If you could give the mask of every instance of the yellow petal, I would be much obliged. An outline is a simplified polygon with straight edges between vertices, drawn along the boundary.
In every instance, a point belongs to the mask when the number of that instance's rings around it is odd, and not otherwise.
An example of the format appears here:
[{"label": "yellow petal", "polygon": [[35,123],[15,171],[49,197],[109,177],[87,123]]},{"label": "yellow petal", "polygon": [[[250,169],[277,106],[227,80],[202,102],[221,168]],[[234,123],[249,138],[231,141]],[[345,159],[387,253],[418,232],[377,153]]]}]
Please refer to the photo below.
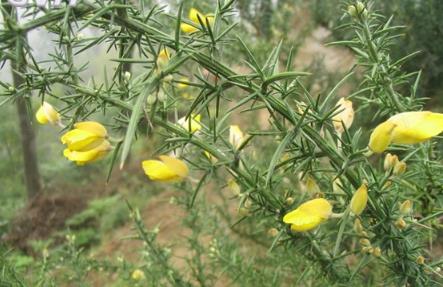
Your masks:
[{"label": "yellow petal", "polygon": [[47,124],[49,121],[43,109],[43,106],[41,106],[37,111],[35,117],[36,115],[36,118],[38,122],[38,123],[43,124]]},{"label": "yellow petal", "polygon": [[407,112],[396,115],[387,120],[397,125],[393,134],[392,142],[400,144],[413,144],[425,141],[439,134],[443,131],[443,114],[426,111],[420,112]]},{"label": "yellow petal", "polygon": [[189,170],[186,164],[182,161],[176,158],[165,155],[158,156],[162,162],[177,175],[182,178],[186,177],[189,173]]},{"label": "yellow petal", "polygon": [[199,29],[189,24],[185,23],[181,23],[180,26],[181,30],[185,33],[190,34],[195,32],[199,30]]},{"label": "yellow petal", "polygon": [[291,225],[291,231],[302,232],[311,230],[315,228],[325,220],[317,216],[308,214],[302,211],[296,211],[294,215],[295,215],[295,219]]},{"label": "yellow petal", "polygon": [[182,77],[178,80],[181,82],[177,83],[177,88],[180,89],[184,89],[188,87],[190,85],[186,84],[189,82],[189,78],[185,77]]},{"label": "yellow petal", "polygon": [[111,146],[109,142],[105,140],[103,140],[101,144],[92,149],[85,151],[73,151],[69,149],[65,149],[63,153],[65,157],[69,159],[70,161],[74,161],[79,165],[83,165],[87,163],[95,161],[102,158],[111,150]]},{"label": "yellow petal", "polygon": [[347,129],[349,129],[353,122],[354,117],[354,113],[352,101],[341,98],[336,105],[338,108],[339,113],[334,116],[332,120],[333,120],[333,124],[336,131],[340,134],[344,132],[343,124]]},{"label": "yellow petal", "polygon": [[318,198],[306,202],[299,206],[298,209],[305,212],[318,216],[325,219],[329,218],[332,213],[332,205],[326,199],[322,198]]},{"label": "yellow petal", "polygon": [[360,215],[366,207],[368,199],[368,191],[367,186],[366,184],[362,184],[359,188],[354,194],[351,200],[350,204],[350,208],[352,212],[356,215]]},{"label": "yellow petal", "polygon": [[95,135],[96,134],[83,130],[78,129],[74,129],[65,133],[61,138],[61,142],[67,145],[67,148],[73,151],[82,151],[86,148],[90,148],[101,144],[104,139]]},{"label": "yellow petal", "polygon": [[238,125],[232,125],[230,126],[229,135],[229,141],[233,147],[237,149],[238,148],[240,147],[244,139],[244,135]]},{"label": "yellow petal", "polygon": [[296,209],[286,214],[283,218],[283,222],[291,225],[291,229],[295,231],[306,231],[311,230],[330,217],[332,213],[332,205],[325,199],[321,198],[317,198],[306,202],[301,205]]},{"label": "yellow petal", "polygon": [[[180,126],[187,130],[190,128],[190,132],[195,133],[193,132],[199,131],[202,127],[200,123],[201,115],[199,114],[197,115],[191,114],[190,118],[186,118],[187,117],[180,118],[177,122]],[[190,119],[191,118],[192,118],[190,123],[189,124]]]},{"label": "yellow petal", "polygon": [[77,129],[87,131],[91,133],[92,133],[98,137],[102,137],[103,138],[107,137],[107,131],[105,127],[99,123],[94,121],[84,121],[86,122],[81,122],[74,124],[74,127]]},{"label": "yellow petal", "polygon": [[60,115],[59,114],[53,107],[53,106],[46,102],[43,102],[42,106],[39,108],[36,114],[36,118],[39,123],[44,124],[48,123],[55,124],[59,123],[60,119]]},{"label": "yellow petal", "polygon": [[393,135],[393,131],[395,127],[395,124],[388,122],[384,122],[376,127],[372,133],[370,137],[369,143],[368,145],[371,150],[376,153],[381,153],[385,150],[386,150],[392,141]]},{"label": "yellow petal", "polygon": [[145,173],[149,178],[150,179],[154,181],[172,181],[180,179],[180,177],[163,162],[158,160],[146,160],[142,162],[142,167]]},{"label": "yellow petal", "polygon": [[291,224],[291,230],[300,232],[305,231],[307,231],[313,229],[325,220],[321,217],[298,209],[295,210],[285,215],[286,216],[282,219],[286,223]]},{"label": "yellow petal", "polygon": [[188,18],[193,22],[198,24],[199,23],[200,23],[198,19],[200,17],[203,21],[204,17],[197,9],[193,8],[191,8],[189,12]]}]

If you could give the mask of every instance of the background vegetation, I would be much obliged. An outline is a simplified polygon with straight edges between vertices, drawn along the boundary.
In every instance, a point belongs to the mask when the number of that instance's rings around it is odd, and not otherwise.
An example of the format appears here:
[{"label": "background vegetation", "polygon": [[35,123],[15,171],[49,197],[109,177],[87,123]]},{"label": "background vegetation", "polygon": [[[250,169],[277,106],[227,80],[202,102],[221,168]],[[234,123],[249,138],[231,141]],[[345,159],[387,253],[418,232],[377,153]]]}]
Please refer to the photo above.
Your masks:
[{"label": "background vegetation", "polygon": [[[320,242],[324,250],[334,250],[339,221],[325,223],[324,232],[304,236],[290,235],[279,217],[284,210],[267,210],[272,204],[261,204],[263,194],[259,193],[251,207],[246,204],[246,196],[239,196],[228,182],[235,173],[213,164],[194,146],[185,147],[196,155],[188,160],[197,173],[186,183],[173,185],[148,181],[140,166],[140,161],[184,145],[168,128],[153,132],[142,123],[124,169],[118,170],[120,155],[112,172],[113,155],[91,165],[78,167],[61,157],[63,148],[59,142],[60,131],[54,127],[31,125],[35,134],[42,189],[37,196],[30,199],[26,189],[19,120],[12,94],[4,86],[0,96],[2,120],[0,124],[0,239],[0,286],[326,286],[439,286],[443,283],[441,269],[443,252],[441,227],[442,193],[440,141],[416,149],[397,149],[403,158],[411,158],[406,175],[394,182],[386,201],[373,208],[364,220],[367,227],[371,221],[379,222],[372,230],[378,237],[397,215],[394,208],[401,201],[411,198],[417,206],[417,218],[426,226],[399,231],[391,227],[386,237],[373,239],[386,250],[394,250],[382,260],[363,253],[349,221],[343,244],[350,249],[327,261],[313,243]],[[376,95],[386,93],[382,81],[388,78],[399,83],[395,88],[406,110],[419,109],[424,101],[425,108],[441,112],[442,35],[443,2],[437,0],[421,1],[405,0],[364,2],[374,16],[373,28],[393,15],[391,26],[404,25],[401,29],[389,31],[391,38],[376,39],[383,60],[380,66],[394,67],[395,73],[370,78],[366,69],[372,62],[355,52],[357,48],[366,52],[367,44],[346,45],[355,38],[358,25],[346,12],[351,1],[244,0],[228,5],[228,1],[218,1],[231,7],[225,11],[223,27],[237,23],[221,41],[212,47],[207,34],[191,43],[242,75],[252,75],[274,55],[277,63],[275,70],[305,71],[311,73],[295,90],[313,110],[307,116],[315,129],[322,117],[327,119],[334,107],[321,108],[315,104],[333,91],[334,102],[340,97],[353,95],[357,123],[343,139],[345,156],[355,159],[355,169],[365,174],[385,197],[385,173],[380,171],[382,158],[368,159],[374,167],[369,171],[363,167],[361,149],[367,142],[368,130],[397,110],[393,104],[382,100]],[[116,95],[130,102],[124,95],[130,88],[119,75],[130,69],[133,78],[153,68],[153,59],[141,64],[143,56],[136,47],[128,58],[137,59],[125,66],[119,45],[126,45],[136,32],[117,29],[109,17],[100,19],[97,8],[95,14],[64,22],[63,18],[27,36],[40,67],[57,67],[66,72],[44,80],[27,78],[34,86],[27,108],[31,118],[41,102],[41,98],[49,85],[54,106],[70,106],[61,113],[81,119],[90,117],[108,123],[112,133],[123,137],[130,120],[130,113],[117,106],[93,103],[82,111],[80,92],[56,78],[90,89],[100,89],[112,81],[121,93]],[[287,166],[278,170],[270,182],[278,187],[279,201],[291,199],[294,203],[278,202],[288,211],[316,193],[332,197],[332,174],[342,169],[314,156],[315,148],[309,140],[288,147],[285,151],[303,154]],[[240,160],[249,163],[250,173],[266,174],[271,159],[290,127],[277,112],[281,125],[263,107],[251,105],[247,110],[234,112],[229,122],[258,137],[276,136],[275,140],[253,140],[251,146],[242,151],[242,156],[226,166],[238,168]],[[200,63],[186,63],[175,78],[186,76],[196,85],[177,92],[178,101],[174,117],[166,106],[157,110],[164,120],[184,115],[194,103],[209,115],[228,111],[238,103],[241,89],[225,91],[221,106],[205,104],[206,91],[218,84]],[[182,7],[175,1],[114,1],[124,5],[134,5],[126,17],[137,19],[145,17],[155,27],[174,38],[177,10],[183,9],[183,18],[192,6],[206,12],[215,11],[218,2],[185,1]],[[4,62],[0,73],[2,82],[11,82],[8,53],[1,51]],[[69,60],[61,46],[72,40],[74,51],[86,50]],[[343,183],[343,202],[336,205],[345,207],[353,183],[348,180]],[[313,177],[319,188],[304,193],[306,179],[300,175]],[[271,95],[288,92],[286,83],[274,86]],[[414,263],[418,255],[423,255],[430,264],[422,268]],[[2,18],[1,40],[7,38],[8,23]],[[396,66],[395,61],[420,50],[412,59]],[[383,217],[376,212],[392,206],[391,216]],[[417,186],[415,192],[400,192],[412,183]],[[138,42],[146,51],[149,45],[144,38]],[[239,181],[241,192],[248,192],[248,186]],[[90,1],[105,8],[107,1]],[[76,32],[85,23],[91,24],[86,30]],[[2,1],[2,11],[7,10],[7,1]],[[98,41],[104,32],[111,37]],[[18,11],[23,18],[27,11],[22,9]],[[370,91],[364,89],[372,85],[377,87]],[[207,121],[210,132],[214,123]],[[211,133],[204,135],[210,143]],[[325,45],[340,41],[339,45]],[[159,46],[155,35],[154,46]],[[337,87],[344,77],[345,83]]]}]

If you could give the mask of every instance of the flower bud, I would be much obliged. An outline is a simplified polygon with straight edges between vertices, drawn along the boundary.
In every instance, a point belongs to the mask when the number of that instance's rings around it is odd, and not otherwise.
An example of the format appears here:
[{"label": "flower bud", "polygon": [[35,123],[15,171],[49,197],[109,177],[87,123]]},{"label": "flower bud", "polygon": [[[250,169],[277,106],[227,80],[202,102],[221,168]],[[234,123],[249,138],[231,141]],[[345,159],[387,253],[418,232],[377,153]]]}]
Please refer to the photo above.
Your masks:
[{"label": "flower bud", "polygon": [[248,216],[249,214],[249,210],[244,207],[240,207],[238,211],[239,215],[242,216]]},{"label": "flower bud", "polygon": [[376,249],[375,247],[372,254],[376,257],[380,257],[381,255],[381,251],[380,247],[376,247]]},{"label": "flower bud", "polygon": [[157,100],[157,96],[154,94],[152,94],[147,97],[147,102],[149,105],[153,105]]},{"label": "flower bud", "polygon": [[371,253],[373,252],[373,248],[369,246],[366,246],[362,248],[362,252],[365,253]]},{"label": "flower bud", "polygon": [[140,281],[144,279],[145,277],[144,272],[142,271],[143,270],[137,269],[133,271],[131,277],[134,281]]},{"label": "flower bud", "polygon": [[354,222],[354,230],[359,234],[361,234],[364,230],[364,229],[361,223],[360,219],[356,218]]},{"label": "flower bud", "polygon": [[368,195],[367,186],[364,182],[354,194],[351,200],[350,204],[350,208],[352,212],[356,215],[360,215],[366,207],[368,199]]},{"label": "flower bud", "polygon": [[407,225],[403,218],[400,218],[396,220],[395,225],[398,229],[404,229]]},{"label": "flower bud", "polygon": [[384,169],[385,171],[389,171],[390,169],[394,168],[394,167],[398,162],[399,161],[397,155],[393,155],[390,153],[388,153],[385,158],[384,161]]},{"label": "flower bud", "polygon": [[403,174],[406,170],[407,166],[405,162],[403,161],[399,161],[401,162],[397,162],[394,167],[393,172],[394,175],[399,175]]},{"label": "flower bud", "polygon": [[241,188],[240,187],[236,182],[234,179],[230,179],[227,184],[229,189],[233,195],[237,197],[239,196],[241,192]]},{"label": "flower bud", "polygon": [[285,201],[287,205],[292,205],[294,201],[294,198],[292,197],[287,197]]},{"label": "flower bud", "polygon": [[359,240],[360,245],[370,247],[371,245],[370,241],[368,240],[369,239],[363,238]]},{"label": "flower bud", "polygon": [[420,257],[419,255],[416,259],[416,263],[420,265],[423,265],[425,263],[425,259],[424,257],[420,255]]},{"label": "flower bud", "polygon": [[349,5],[347,10],[349,15],[353,17],[356,17],[357,15],[357,10],[355,6],[353,5]]},{"label": "flower bud", "polygon": [[408,215],[412,212],[413,204],[411,201],[412,200],[405,200],[400,206],[400,214],[404,216],[407,215]]},{"label": "flower bud", "polygon": [[267,232],[268,236],[272,237],[276,237],[278,235],[279,231],[275,228],[270,228]]},{"label": "flower bud", "polygon": [[353,122],[354,116],[354,112],[353,105],[351,101],[344,98],[340,98],[340,99],[336,105],[338,108],[339,113],[332,118],[334,128],[338,134],[342,134],[344,132],[344,128],[349,129]]},{"label": "flower bud", "polygon": [[160,90],[157,96],[157,99],[161,102],[165,102],[167,100],[167,96],[166,93],[165,93],[161,90]]},{"label": "flower bud", "polygon": [[356,8],[356,9],[358,13],[362,13],[365,9],[365,5],[360,1],[357,1]]},{"label": "flower bud", "polygon": [[131,74],[129,71],[125,71],[124,76],[125,80],[128,81],[130,80],[132,75]]}]

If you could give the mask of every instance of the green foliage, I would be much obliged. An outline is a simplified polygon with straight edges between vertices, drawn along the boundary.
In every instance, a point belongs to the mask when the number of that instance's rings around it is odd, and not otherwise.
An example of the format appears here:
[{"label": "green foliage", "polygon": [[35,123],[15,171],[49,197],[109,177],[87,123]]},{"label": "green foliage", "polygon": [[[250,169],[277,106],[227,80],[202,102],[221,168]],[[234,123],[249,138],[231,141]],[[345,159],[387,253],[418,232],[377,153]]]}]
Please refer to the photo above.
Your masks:
[{"label": "green foliage", "polygon": [[[24,96],[33,92],[58,99],[61,113],[69,129],[75,122],[90,119],[93,114],[114,116],[102,118],[112,130],[109,138],[116,146],[109,164],[119,163],[122,169],[129,160],[135,141],[155,133],[160,137],[155,154],[176,154],[192,169],[185,181],[176,184],[180,192],[177,200],[187,214],[167,213],[177,225],[181,223],[190,230],[181,243],[189,250],[184,269],[176,266],[171,246],[159,244],[159,228],[148,229],[140,211],[128,204],[135,232],[127,237],[138,241],[138,261],[131,263],[123,258],[110,261],[89,257],[83,247],[99,240],[99,234],[110,230],[125,221],[126,208],[121,197],[116,196],[92,201],[87,209],[67,221],[70,231],[62,244],[48,252],[42,243],[42,261],[35,265],[30,263],[29,271],[39,275],[37,279],[24,276],[32,287],[63,282],[87,285],[89,276],[115,274],[117,284],[136,283],[152,286],[212,286],[219,280],[226,280],[226,285],[251,286],[268,286],[300,284],[318,286],[357,286],[382,284],[396,286],[434,286],[442,277],[439,270],[443,260],[431,256],[429,242],[437,239],[442,200],[442,155],[434,140],[418,145],[393,145],[388,148],[407,163],[407,171],[399,174],[384,166],[380,156],[370,157],[366,139],[371,134],[358,123],[353,128],[338,132],[333,119],[339,111],[336,105],[338,89],[351,80],[358,81],[349,97],[358,105],[358,113],[371,118],[371,128],[384,119],[404,111],[421,110],[423,102],[417,95],[420,72],[408,73],[401,69],[411,56],[396,58],[391,51],[401,27],[393,26],[392,19],[375,12],[371,5],[348,1],[343,7],[351,6],[351,13],[344,13],[342,29],[346,29],[352,39],[333,43],[347,46],[355,53],[356,67],[319,96],[313,95],[306,84],[312,73],[293,70],[293,54],[281,42],[270,49],[264,47],[257,55],[249,42],[233,35],[234,1],[220,1],[214,6],[214,23],[193,23],[200,29],[191,35],[180,32],[183,6],[168,16],[158,5],[137,9],[124,1],[109,2],[95,1],[72,8],[66,7],[54,12],[30,8],[29,13],[37,17],[19,30],[24,33],[51,23],[47,29],[56,36],[58,49],[44,62],[33,59],[33,51],[23,44],[23,37],[14,30],[15,21],[4,12],[8,24],[0,32],[3,62],[26,50],[29,58],[27,80],[22,86],[8,88],[10,98]],[[73,57],[102,42],[117,52],[117,69],[106,73],[104,83],[82,80],[79,74],[85,68]],[[319,197],[333,204],[333,210],[322,225],[309,232],[295,232],[282,218],[307,200]],[[350,204],[357,189],[364,184],[369,188],[369,203],[360,215],[350,213]],[[201,130],[194,133],[176,123],[180,114],[199,114],[203,117]],[[189,84],[196,93],[192,102],[182,104],[176,84],[183,75],[193,78]],[[267,37],[272,37],[270,1],[259,1],[260,10],[266,13],[257,29]],[[243,117],[247,135],[238,145],[229,139],[230,123],[237,124]],[[245,58],[235,57],[236,63],[245,62],[249,72],[237,72],[224,57],[231,56],[234,42]],[[97,34],[86,39],[77,36],[71,26],[97,28]],[[414,214],[400,214],[399,204],[407,199],[414,201]],[[221,191],[230,180],[238,185],[233,196],[226,196]],[[51,86],[62,84],[67,93],[60,95],[51,94]],[[16,274],[6,259],[3,264],[12,283]],[[263,127],[257,123],[258,113],[264,115],[267,125]],[[159,53],[166,48],[171,58],[161,60]],[[127,63],[139,68],[128,76]],[[238,214],[228,213],[231,203],[237,206]],[[243,10],[249,12],[254,1],[247,1]],[[211,195],[220,197],[220,201],[210,205]],[[140,271],[137,279],[132,278],[136,269]],[[354,228],[357,217],[362,227]],[[23,47],[23,51],[16,52],[13,47]],[[9,87],[9,82],[1,82],[2,86]],[[49,62],[54,68],[45,68]]]}]

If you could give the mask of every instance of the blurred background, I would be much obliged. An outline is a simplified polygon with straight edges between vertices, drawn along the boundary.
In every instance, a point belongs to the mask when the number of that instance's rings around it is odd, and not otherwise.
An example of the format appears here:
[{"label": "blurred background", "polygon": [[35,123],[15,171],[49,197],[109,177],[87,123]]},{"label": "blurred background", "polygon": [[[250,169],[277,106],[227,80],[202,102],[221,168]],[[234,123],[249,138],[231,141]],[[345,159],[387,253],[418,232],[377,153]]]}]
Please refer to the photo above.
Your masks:
[{"label": "blurred background", "polygon": [[[2,243],[2,252],[11,251],[15,253],[14,264],[19,267],[32,265],[37,254],[65,239],[67,234],[75,234],[77,244],[98,254],[133,257],[133,246],[120,243],[119,239],[130,230],[131,222],[124,199],[141,209],[146,219],[147,226],[154,228],[160,222],[162,226],[159,239],[163,243],[190,233],[185,227],[178,227],[174,224],[176,216],[184,213],[174,204],[177,194],[172,188],[148,182],[140,167],[140,160],[150,157],[155,151],[156,139],[139,138],[132,152],[129,164],[122,170],[114,170],[108,184],[106,180],[111,158],[83,167],[77,167],[62,156],[63,147],[59,141],[59,131],[50,126],[32,125],[36,140],[36,152],[42,188],[36,196],[31,198],[24,182],[24,167],[19,120],[14,103],[8,102],[0,106],[0,236]],[[337,29],[342,23],[345,8],[339,0],[237,0],[238,17],[234,19],[240,23],[233,32],[239,35],[253,51],[259,62],[264,62],[271,49],[282,41],[283,55],[288,55],[291,48],[294,54],[293,65],[295,70],[306,70],[314,75],[308,79],[307,88],[314,94],[320,94],[331,89],[355,63],[353,53],[342,47],[326,47],[326,43],[350,38],[344,29]],[[421,52],[403,67],[408,72],[422,70],[419,92],[420,96],[430,98],[426,105],[434,111],[441,110],[443,102],[443,21],[443,0],[382,0],[373,2],[375,8],[385,15],[393,15],[394,23],[405,26],[403,32],[392,49],[394,58],[400,58],[415,51]],[[107,45],[100,44],[80,55],[76,62],[89,64],[80,76],[84,82],[103,82],[105,71],[115,69],[115,63],[110,60],[117,55],[114,50],[107,51]],[[38,60],[42,61],[57,48],[51,35],[43,30],[32,31],[28,38]],[[225,60],[240,72],[249,72],[242,59],[246,58],[243,50],[238,44],[233,44],[224,52],[228,55]],[[187,7],[195,7],[202,11],[213,11],[215,1],[185,1]],[[177,1],[157,1],[158,6],[164,5],[166,11],[177,11]],[[0,78],[5,81],[11,80],[11,72],[7,64],[0,69]],[[341,88],[339,94],[344,97],[356,87],[348,84]],[[29,116],[33,116],[40,103],[37,96],[29,110]],[[261,242],[244,241],[251,249],[260,249]],[[91,29],[82,30],[83,37],[95,36],[97,32]],[[173,253],[179,258],[187,252],[175,246]],[[54,86],[53,93],[64,93],[63,89]],[[145,1],[145,6],[154,5],[156,1]],[[138,66],[133,66],[132,72],[137,73]],[[193,89],[187,92],[192,99]],[[56,108],[58,102],[51,102]]]}]

